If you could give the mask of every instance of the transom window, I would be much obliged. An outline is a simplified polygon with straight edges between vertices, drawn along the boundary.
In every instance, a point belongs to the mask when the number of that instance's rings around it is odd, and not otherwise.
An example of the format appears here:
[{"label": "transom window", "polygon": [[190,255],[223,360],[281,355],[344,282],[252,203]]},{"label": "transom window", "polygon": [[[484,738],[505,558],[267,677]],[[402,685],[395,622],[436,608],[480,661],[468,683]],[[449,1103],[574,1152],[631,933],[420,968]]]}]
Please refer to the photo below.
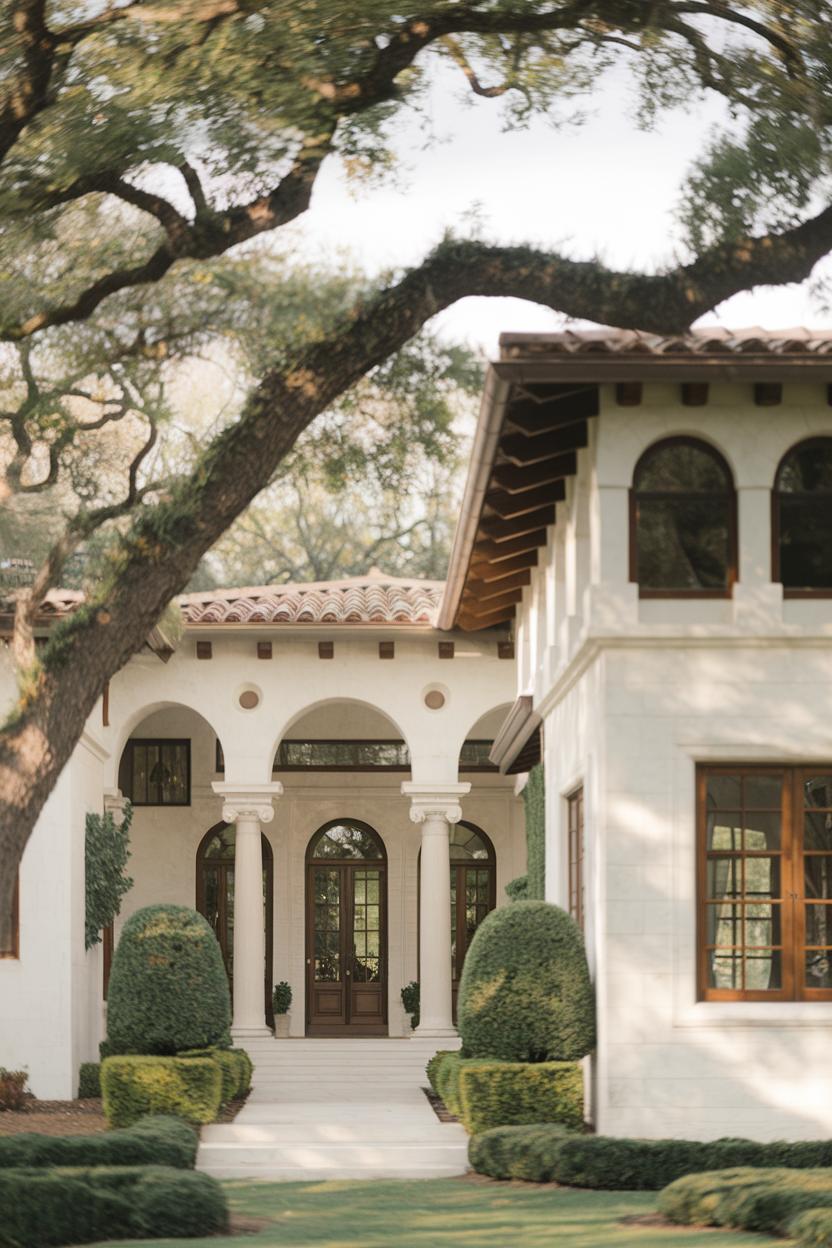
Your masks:
[{"label": "transom window", "polygon": [[[340,772],[385,770],[409,773],[411,767],[409,751],[405,741],[397,739],[284,739],[279,746],[273,762],[273,772],[311,770]],[[460,771],[498,771],[488,757],[493,744],[491,740],[468,739],[463,743],[459,763]],[[224,757],[221,745],[217,740],[215,768],[217,773],[224,773]]]},{"label": "transom window", "polygon": [[190,804],[190,739],[142,739],[134,738],[127,741],[119,769],[119,786],[123,795],[128,798],[134,806],[165,805],[181,806]]},{"label": "transom window", "polygon": [[642,597],[675,597],[680,596],[729,597],[736,574],[736,501],[731,471],[717,451],[706,443],[686,438],[671,438],[655,444],[643,454],[635,469],[631,498],[631,580],[636,581]]},{"label": "transom window", "polygon": [[798,596],[819,593],[832,596],[832,438],[816,438],[804,442],[789,451],[778,468],[772,500],[773,558],[773,580],[782,582],[786,596]]},{"label": "transom window", "polygon": [[324,827],[309,847],[309,860],[328,859],[352,859],[371,860],[384,858],[384,850],[377,833],[367,825],[356,821],[337,821]]},{"label": "transom window", "polygon": [[698,769],[699,841],[699,930],[700,996],[705,999],[832,999],[832,767],[721,767]]}]

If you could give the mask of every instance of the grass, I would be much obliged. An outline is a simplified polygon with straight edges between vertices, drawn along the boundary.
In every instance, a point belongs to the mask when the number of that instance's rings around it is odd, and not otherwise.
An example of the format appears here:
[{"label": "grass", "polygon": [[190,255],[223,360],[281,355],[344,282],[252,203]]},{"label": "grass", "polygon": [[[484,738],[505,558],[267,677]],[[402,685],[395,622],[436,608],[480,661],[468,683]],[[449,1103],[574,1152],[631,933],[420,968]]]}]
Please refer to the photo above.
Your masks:
[{"label": "grass", "polygon": [[[238,1218],[269,1220],[256,1233],[235,1237],[140,1242],[158,1248],[213,1248],[347,1248],[354,1245],[376,1248],[507,1248],[600,1248],[754,1248],[783,1248],[785,1241],[742,1233],[622,1223],[621,1219],[654,1213],[656,1197],[650,1193],[587,1192],[543,1186],[452,1180],[298,1183],[228,1182],[225,1186],[233,1214]],[[128,1248],[123,1242],[106,1248]],[[139,1248],[139,1241],[130,1241],[130,1248]]]}]

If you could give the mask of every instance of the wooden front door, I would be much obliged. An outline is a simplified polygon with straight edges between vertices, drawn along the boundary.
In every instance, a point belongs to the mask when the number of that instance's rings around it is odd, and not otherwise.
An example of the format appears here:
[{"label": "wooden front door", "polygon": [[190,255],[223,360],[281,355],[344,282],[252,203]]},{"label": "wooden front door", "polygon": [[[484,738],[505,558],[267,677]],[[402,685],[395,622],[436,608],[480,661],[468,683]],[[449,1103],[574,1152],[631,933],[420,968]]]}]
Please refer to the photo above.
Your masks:
[{"label": "wooden front door", "polygon": [[[308,1035],[387,1035],[386,900],[386,864],[381,855],[375,833],[364,825],[341,821],[317,833],[310,847],[307,866],[306,906],[307,920],[307,953],[306,1022]],[[374,859],[347,857],[350,849],[374,851]]]},{"label": "wooden front door", "polygon": [[[221,823],[210,829],[202,841],[197,854],[196,907],[209,923],[219,943],[229,982],[229,991],[233,999],[233,974],[234,882],[235,826]],[[264,912],[266,955],[264,988],[266,1017],[269,1025],[273,1025],[272,989],[273,863],[271,847],[266,837],[262,835]]]}]

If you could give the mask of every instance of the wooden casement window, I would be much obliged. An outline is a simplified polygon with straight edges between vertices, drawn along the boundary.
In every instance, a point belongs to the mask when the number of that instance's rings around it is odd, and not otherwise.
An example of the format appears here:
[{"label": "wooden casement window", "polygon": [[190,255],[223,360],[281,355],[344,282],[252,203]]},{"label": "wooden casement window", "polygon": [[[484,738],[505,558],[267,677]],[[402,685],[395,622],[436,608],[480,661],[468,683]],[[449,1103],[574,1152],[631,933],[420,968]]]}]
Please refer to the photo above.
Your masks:
[{"label": "wooden casement window", "polygon": [[673,437],[655,444],[646,450],[636,465],[630,497],[630,580],[638,583],[640,598],[729,598],[737,575],[737,537],[736,498],[731,470],[721,456],[711,445],[691,438]]},{"label": "wooden casement window", "polygon": [[772,579],[783,584],[785,597],[832,597],[832,438],[813,438],[794,446],[784,457],[777,470],[772,498]]},{"label": "wooden casement window", "polygon": [[185,806],[190,804],[191,774],[190,739],[144,739],[132,738],[127,743],[119,767],[119,786],[123,795],[135,806]]},{"label": "wooden casement window", "polygon": [[20,954],[20,929],[19,912],[20,906],[19,893],[19,875],[16,881],[12,905],[11,939],[5,948],[0,945],[0,959],[18,959]]},{"label": "wooden casement window", "polygon": [[568,905],[569,913],[583,932],[585,916],[584,863],[584,793],[582,785],[567,797],[568,867]]},{"label": "wooden casement window", "polygon": [[698,838],[698,899],[699,997],[705,1000],[832,1000],[832,764],[812,767],[702,766],[697,771]]}]

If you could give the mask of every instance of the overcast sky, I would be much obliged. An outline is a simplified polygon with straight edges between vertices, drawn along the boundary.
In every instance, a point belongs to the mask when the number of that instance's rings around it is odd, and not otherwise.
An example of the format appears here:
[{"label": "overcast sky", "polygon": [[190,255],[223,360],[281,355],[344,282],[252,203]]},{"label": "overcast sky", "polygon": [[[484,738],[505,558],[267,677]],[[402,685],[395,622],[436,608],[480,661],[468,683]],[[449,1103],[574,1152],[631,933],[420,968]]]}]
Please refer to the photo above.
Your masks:
[{"label": "overcast sky", "polygon": [[[334,162],[322,171],[311,208],[300,228],[302,250],[324,257],[345,246],[369,272],[418,261],[439,239],[446,228],[465,229],[465,217],[478,210],[481,237],[506,242],[528,242],[559,249],[576,258],[598,255],[614,266],[649,268],[673,260],[676,234],[673,215],[685,169],[721,111],[699,105],[664,117],[659,132],[641,133],[630,116],[632,99],[626,80],[618,74],[593,103],[594,115],[581,127],[556,130],[540,119],[528,131],[501,133],[500,103],[463,96],[450,70],[442,73],[430,98],[429,113],[434,128],[445,140],[425,148],[425,121],[412,116],[401,130],[398,145],[404,169],[401,186],[355,192]],[[549,310],[521,301],[472,298],[462,301],[437,319],[444,331],[494,354],[499,332],[560,329],[565,321]],[[761,326],[770,329],[828,324],[830,319],[810,298],[806,287],[764,288],[732,299],[703,321],[733,327]]]}]

